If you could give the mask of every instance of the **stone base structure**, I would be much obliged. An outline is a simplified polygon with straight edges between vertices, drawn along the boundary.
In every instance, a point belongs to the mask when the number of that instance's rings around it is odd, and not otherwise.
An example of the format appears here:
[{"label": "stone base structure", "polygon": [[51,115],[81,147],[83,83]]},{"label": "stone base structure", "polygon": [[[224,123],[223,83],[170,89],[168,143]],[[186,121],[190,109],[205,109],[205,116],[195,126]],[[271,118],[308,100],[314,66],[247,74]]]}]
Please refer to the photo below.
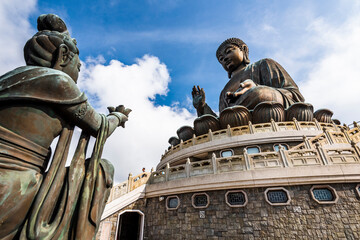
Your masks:
[{"label": "stone base structure", "polygon": [[[114,187],[111,200],[105,208],[97,239],[126,239],[131,235],[135,239],[360,239],[360,153],[359,148],[360,130],[356,124],[351,128],[330,123],[308,122],[296,122],[291,122],[257,124],[211,132],[188,140],[170,148],[163,156],[155,171],[129,178],[129,180]],[[126,186],[132,186],[132,191],[125,191]],[[123,192],[115,197],[114,192]]]},{"label": "stone base structure", "polygon": [[[110,239],[116,239],[119,221],[119,215],[127,210],[134,211],[141,211],[144,215],[144,234],[143,239],[168,239],[171,235],[171,239],[281,239],[335,239],[360,239],[360,202],[355,182],[347,184],[332,184],[339,198],[337,202],[330,204],[320,204],[313,200],[310,193],[312,185],[308,185],[287,187],[291,200],[288,205],[273,206],[266,202],[264,193],[267,188],[253,188],[244,190],[248,198],[248,203],[243,207],[231,207],[225,203],[226,190],[204,192],[209,195],[210,205],[203,209],[197,209],[192,206],[192,193],[179,194],[180,205],[177,210],[166,210],[166,198],[162,200],[157,197],[139,200],[115,213],[101,222],[98,238],[106,234],[101,231],[108,228],[103,225],[110,224],[111,228]],[[203,211],[204,217],[200,216]]]}]

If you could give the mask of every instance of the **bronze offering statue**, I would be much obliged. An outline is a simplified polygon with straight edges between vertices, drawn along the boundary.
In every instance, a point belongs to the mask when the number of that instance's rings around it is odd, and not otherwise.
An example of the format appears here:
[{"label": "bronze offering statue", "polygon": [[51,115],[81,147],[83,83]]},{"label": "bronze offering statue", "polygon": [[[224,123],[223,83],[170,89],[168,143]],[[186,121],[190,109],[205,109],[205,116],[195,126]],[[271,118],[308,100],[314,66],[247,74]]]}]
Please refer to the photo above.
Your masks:
[{"label": "bronze offering statue", "polygon": [[[88,102],[86,97],[76,85],[80,68],[79,53],[75,39],[71,38],[64,22],[56,15],[49,14],[38,17],[38,32],[25,44],[24,51],[26,65],[9,72],[0,77],[0,239],[90,239],[94,238],[112,183],[114,169],[110,162],[100,158],[106,138],[119,126],[123,127],[131,110],[124,107],[109,108],[110,114],[106,116],[97,113]],[[74,126],[79,126],[83,130],[70,166],[65,167]],[[91,158],[85,161],[86,150],[90,136],[96,137],[96,142]],[[48,170],[46,173],[50,157],[50,145],[56,136],[60,136]]]},{"label": "bronze offering statue", "polygon": [[[219,105],[220,114],[225,108],[240,105],[252,110],[260,103],[267,101],[277,102],[287,108],[292,104],[296,102],[303,102],[304,99],[294,81],[281,65],[271,59],[263,59],[254,63],[250,64],[248,47],[243,41],[237,38],[229,38],[222,43],[217,50],[216,55],[219,62],[228,73],[230,79],[220,94]],[[193,100],[193,104],[197,111],[198,116],[209,114],[216,116],[209,106],[205,103],[205,93],[203,89],[198,86],[194,86],[192,92]]]}]

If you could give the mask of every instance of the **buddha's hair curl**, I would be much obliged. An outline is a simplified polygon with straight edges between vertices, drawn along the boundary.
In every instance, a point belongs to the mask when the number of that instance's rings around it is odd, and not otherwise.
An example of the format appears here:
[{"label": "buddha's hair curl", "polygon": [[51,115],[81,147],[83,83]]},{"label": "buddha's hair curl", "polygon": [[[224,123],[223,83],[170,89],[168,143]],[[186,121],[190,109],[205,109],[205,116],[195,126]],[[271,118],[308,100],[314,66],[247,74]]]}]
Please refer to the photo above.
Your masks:
[{"label": "buddha's hair curl", "polygon": [[219,61],[219,56],[224,50],[226,46],[226,45],[231,44],[236,46],[239,47],[240,50],[244,52],[244,61],[247,65],[248,64],[250,63],[249,56],[249,51],[248,47],[245,42],[238,38],[228,38],[222,43],[221,43],[216,52],[216,56]]},{"label": "buddha's hair curl", "polygon": [[38,32],[32,38],[28,40],[24,47],[24,56],[26,65],[40,66],[47,67],[52,67],[57,59],[57,50],[61,44],[65,44],[69,49],[70,58],[79,53],[78,49],[76,45],[76,40],[71,38],[66,26],[63,20],[58,16],[54,14],[45,14],[39,16],[37,20],[37,24]]}]

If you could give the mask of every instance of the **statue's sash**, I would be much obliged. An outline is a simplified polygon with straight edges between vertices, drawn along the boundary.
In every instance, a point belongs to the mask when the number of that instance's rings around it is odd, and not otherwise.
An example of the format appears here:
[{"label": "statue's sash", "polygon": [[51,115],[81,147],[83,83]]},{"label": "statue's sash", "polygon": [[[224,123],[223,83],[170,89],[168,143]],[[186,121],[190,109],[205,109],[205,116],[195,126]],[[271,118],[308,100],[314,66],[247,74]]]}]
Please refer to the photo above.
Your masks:
[{"label": "statue's sash", "polygon": [[[108,129],[108,120],[102,114],[102,123],[100,127],[91,158],[86,168],[85,157],[86,151],[90,136],[83,132],[80,137],[78,145],[69,168],[65,168],[65,165],[73,132],[73,127],[68,127],[64,128],[60,136],[53,158],[49,171],[47,173],[30,211],[30,214],[23,228],[20,239],[89,239],[94,238],[105,203],[97,204],[99,201],[94,198],[98,198],[96,191],[98,182],[97,175],[100,169],[100,160],[104,144],[106,140]],[[93,215],[95,210],[95,220]]]}]

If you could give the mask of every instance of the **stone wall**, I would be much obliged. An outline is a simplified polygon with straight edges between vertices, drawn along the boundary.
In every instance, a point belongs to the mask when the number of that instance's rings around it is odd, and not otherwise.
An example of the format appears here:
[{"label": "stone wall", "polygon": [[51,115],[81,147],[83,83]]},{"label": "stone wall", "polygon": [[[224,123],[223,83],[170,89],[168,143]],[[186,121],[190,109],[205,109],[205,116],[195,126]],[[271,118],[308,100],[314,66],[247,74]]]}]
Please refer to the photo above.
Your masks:
[{"label": "stone wall", "polygon": [[[166,196],[161,202],[159,197],[139,200],[124,209],[104,220],[101,224],[111,221],[112,226],[111,239],[115,239],[116,224],[119,213],[127,209],[137,209],[145,213],[145,220],[144,239],[273,239],[360,239],[360,202],[355,189],[357,184],[353,184],[330,184],[336,191],[339,198],[337,203],[324,205],[316,202],[311,198],[310,191],[311,185],[285,187],[289,192],[291,199],[290,204],[285,206],[272,206],[266,202],[264,192],[266,188],[241,189],[247,193],[248,201],[246,207],[233,208],[228,206],[225,201],[226,190],[212,191],[205,192],[210,196],[210,203],[208,207],[203,209],[195,209],[192,205],[191,200],[193,193],[179,194],[180,204],[178,210],[166,211]],[[205,218],[200,218],[200,211],[205,211]],[[99,240],[102,224],[98,235]]]}]

